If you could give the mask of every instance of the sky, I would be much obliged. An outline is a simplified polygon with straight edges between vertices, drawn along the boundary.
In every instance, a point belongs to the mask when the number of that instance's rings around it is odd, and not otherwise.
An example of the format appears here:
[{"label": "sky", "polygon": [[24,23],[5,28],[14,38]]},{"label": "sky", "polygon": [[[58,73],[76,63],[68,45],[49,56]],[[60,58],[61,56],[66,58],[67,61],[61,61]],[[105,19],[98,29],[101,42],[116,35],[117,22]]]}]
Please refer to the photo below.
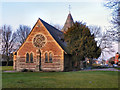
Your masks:
[{"label": "sky", "polygon": [[82,21],[87,23],[87,25],[98,25],[102,27],[103,28],[108,25],[109,25],[110,10],[104,7],[103,4],[103,0],[79,0],[79,2],[76,0],[76,2],[66,2],[68,1],[56,2],[53,1],[49,2],[32,2],[32,0],[28,0],[25,2],[16,2],[15,0],[11,0],[12,2],[5,0],[6,1],[2,2],[2,12],[1,10],[2,16],[2,23],[0,21],[0,25],[6,24],[10,25],[9,24],[14,28],[12,29],[17,29],[20,23],[21,24],[22,24],[30,26],[32,28],[35,23],[36,22],[38,18],[40,18],[47,22],[51,24],[59,24],[63,26],[67,17],[67,16],[69,12],[69,5],[71,5],[71,9],[70,10],[73,17],[74,21]]},{"label": "sky", "polygon": [[[18,28],[20,24],[29,26],[32,28],[38,19],[39,18],[43,19],[45,21],[50,24],[58,24],[61,26],[63,26],[66,20],[67,16],[69,13],[69,5],[71,5],[71,7],[70,11],[72,16],[74,20],[75,21],[79,21],[86,22],[87,25],[97,25],[101,27],[102,29],[102,31],[104,31],[106,27],[110,26],[111,12],[110,10],[105,7],[104,8],[104,4],[105,0],[69,0],[1,0],[0,3],[0,27],[5,24],[7,25],[11,25],[14,31]],[[115,49],[117,49],[116,47],[115,45]],[[109,56],[105,57],[108,58]]]}]

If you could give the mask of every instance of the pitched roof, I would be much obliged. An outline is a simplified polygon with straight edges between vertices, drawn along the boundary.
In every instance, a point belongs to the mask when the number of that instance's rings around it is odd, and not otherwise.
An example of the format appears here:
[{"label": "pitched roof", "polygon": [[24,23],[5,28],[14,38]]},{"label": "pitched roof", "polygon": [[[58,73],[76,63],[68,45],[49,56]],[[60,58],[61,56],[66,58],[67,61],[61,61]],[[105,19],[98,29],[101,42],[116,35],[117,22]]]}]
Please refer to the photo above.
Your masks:
[{"label": "pitched roof", "polygon": [[69,13],[65,23],[63,28],[62,31],[62,32],[66,32],[68,29],[69,28],[74,24],[74,23],[71,13]]},{"label": "pitched roof", "polygon": [[67,47],[66,48],[67,45],[65,41],[64,43],[61,39],[63,36],[63,32],[62,32],[51,25],[39,18],[40,20],[49,32],[56,41],[67,54],[69,54],[69,51]]}]

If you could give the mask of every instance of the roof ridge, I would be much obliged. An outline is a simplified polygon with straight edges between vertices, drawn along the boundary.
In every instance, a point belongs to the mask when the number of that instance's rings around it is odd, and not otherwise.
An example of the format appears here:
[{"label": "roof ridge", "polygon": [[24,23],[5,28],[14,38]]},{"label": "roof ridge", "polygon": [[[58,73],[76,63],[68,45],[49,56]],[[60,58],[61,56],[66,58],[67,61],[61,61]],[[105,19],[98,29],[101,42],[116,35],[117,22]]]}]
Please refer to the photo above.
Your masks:
[{"label": "roof ridge", "polygon": [[48,25],[55,29],[55,30],[60,32],[63,33],[63,32],[59,30],[50,24],[49,24],[40,18],[38,18],[47,24]]},{"label": "roof ridge", "polygon": [[43,20],[39,18],[39,19],[45,27],[55,40],[65,52],[69,54],[69,51],[65,45],[65,43],[61,41],[62,40],[58,37],[63,35],[64,33],[61,31],[57,29]]}]

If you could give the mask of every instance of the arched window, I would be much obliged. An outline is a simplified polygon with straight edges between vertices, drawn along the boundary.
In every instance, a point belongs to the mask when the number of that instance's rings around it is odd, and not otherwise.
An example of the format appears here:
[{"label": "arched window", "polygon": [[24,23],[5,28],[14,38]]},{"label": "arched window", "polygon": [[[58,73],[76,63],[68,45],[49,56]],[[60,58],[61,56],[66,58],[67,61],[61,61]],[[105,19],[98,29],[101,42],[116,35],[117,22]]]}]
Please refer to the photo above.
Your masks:
[{"label": "arched window", "polygon": [[26,63],[30,62],[29,61],[29,54],[27,52],[26,57]]},{"label": "arched window", "polygon": [[31,52],[30,57],[30,62],[33,63],[33,54]]},{"label": "arched window", "polygon": [[45,62],[48,62],[48,55],[49,54],[45,53]]},{"label": "arched window", "polygon": [[49,56],[49,62],[52,62],[52,53],[50,51]]}]

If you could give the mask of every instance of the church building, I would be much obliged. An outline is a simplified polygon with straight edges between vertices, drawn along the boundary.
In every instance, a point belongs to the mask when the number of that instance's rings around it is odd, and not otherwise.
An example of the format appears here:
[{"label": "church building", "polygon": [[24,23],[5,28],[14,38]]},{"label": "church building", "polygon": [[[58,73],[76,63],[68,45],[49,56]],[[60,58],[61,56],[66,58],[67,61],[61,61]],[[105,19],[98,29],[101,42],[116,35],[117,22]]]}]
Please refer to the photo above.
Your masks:
[{"label": "church building", "polygon": [[69,50],[65,41],[64,40],[64,35],[63,35],[67,30],[69,28],[73,25],[74,22],[72,17],[70,13],[69,13],[66,21],[62,30],[61,31],[52,26],[46,22],[39,18],[36,23],[32,29],[30,33],[23,44],[22,44],[16,52],[14,52],[14,59],[13,68],[17,71],[22,71],[22,70],[26,69],[34,71],[67,71],[72,69],[71,54],[70,56]]}]

